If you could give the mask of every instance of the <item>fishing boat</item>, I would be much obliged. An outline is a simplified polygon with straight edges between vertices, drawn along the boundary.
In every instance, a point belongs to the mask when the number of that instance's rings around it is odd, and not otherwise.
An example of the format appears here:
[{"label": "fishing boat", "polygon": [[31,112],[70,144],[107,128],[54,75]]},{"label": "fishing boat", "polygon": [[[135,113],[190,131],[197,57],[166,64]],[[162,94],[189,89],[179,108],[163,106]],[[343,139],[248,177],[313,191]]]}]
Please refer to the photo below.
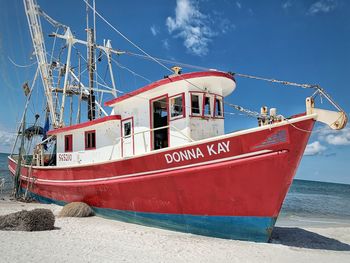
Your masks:
[{"label": "fishing boat", "polygon": [[[28,114],[24,112],[16,143],[22,144],[18,154],[12,153],[9,157],[9,169],[14,177],[17,195],[23,192],[41,202],[63,204],[77,201],[84,202],[91,206],[99,216],[150,226],[214,237],[264,242],[268,241],[316,121],[322,122],[337,130],[344,128],[348,117],[323,88],[318,86],[267,79],[268,81],[310,89],[314,93],[305,99],[305,111],[290,117],[280,116],[275,108],[262,107],[259,112],[254,112],[237,105],[226,103],[225,98],[235,91],[237,78],[245,75],[216,70],[210,70],[182,73],[181,64],[175,64],[169,71],[169,75],[145,86],[120,96],[114,82],[111,64],[112,55],[122,55],[124,51],[114,50],[108,40],[101,46],[95,42],[93,29],[87,29],[87,41],[76,39],[69,28],[57,22],[40,9],[35,0],[23,0],[38,64],[35,80],[40,74],[45,92],[46,106],[46,120],[50,118],[51,128],[47,124],[42,130],[43,139],[36,144],[32,153],[23,153],[27,128],[25,120]],[[52,37],[66,41],[67,61],[48,61],[40,20],[42,16],[57,28],[62,28],[63,34],[53,33]],[[102,103],[95,96],[99,89],[94,85],[96,51],[103,53],[107,59],[112,84],[109,90],[114,97]],[[256,127],[228,133],[224,130],[225,116],[224,105],[257,118]],[[71,50],[74,45],[87,45],[87,70],[89,74],[89,85],[82,83],[80,76],[71,67]],[[80,121],[80,115],[75,123],[65,121],[66,97],[78,96],[80,104],[86,102],[88,107],[88,121]],[[315,96],[323,96],[335,107],[334,111],[315,108]],[[64,81],[54,86],[52,77],[56,71]],[[155,58],[144,52],[145,57],[163,65],[167,61]],[[100,17],[94,5],[85,0],[87,7]],[[34,84],[27,86],[27,107]],[[107,115],[106,106],[111,110]]]}]

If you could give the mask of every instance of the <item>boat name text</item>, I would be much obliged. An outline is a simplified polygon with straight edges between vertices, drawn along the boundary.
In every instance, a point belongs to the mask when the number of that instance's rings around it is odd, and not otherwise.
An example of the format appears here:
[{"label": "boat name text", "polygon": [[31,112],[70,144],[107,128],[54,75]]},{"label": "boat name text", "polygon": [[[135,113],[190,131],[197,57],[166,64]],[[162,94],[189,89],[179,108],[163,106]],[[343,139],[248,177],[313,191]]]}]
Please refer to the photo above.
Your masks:
[{"label": "boat name text", "polygon": [[227,142],[220,142],[206,145],[206,151],[201,150],[199,147],[184,150],[176,151],[172,153],[168,153],[164,155],[167,163],[170,164],[175,162],[176,163],[184,161],[196,159],[203,158],[206,156],[218,155],[218,154],[230,152],[230,141],[225,141]]},{"label": "boat name text", "polygon": [[63,154],[59,154],[58,157],[59,161],[63,162],[64,161],[72,161],[72,154],[69,154],[65,153]]}]

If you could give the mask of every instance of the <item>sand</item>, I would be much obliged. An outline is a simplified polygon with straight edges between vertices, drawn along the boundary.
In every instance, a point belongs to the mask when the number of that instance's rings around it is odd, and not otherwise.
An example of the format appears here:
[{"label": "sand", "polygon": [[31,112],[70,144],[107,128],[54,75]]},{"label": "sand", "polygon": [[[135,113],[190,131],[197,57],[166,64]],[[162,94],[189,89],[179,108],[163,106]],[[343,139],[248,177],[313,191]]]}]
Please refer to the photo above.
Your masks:
[{"label": "sand", "polygon": [[[106,219],[94,216],[87,218],[56,218],[56,230],[39,232],[14,232],[0,231],[0,262],[7,262],[280,262],[350,262],[350,220],[336,221],[324,219],[285,218],[278,221],[278,226],[274,234],[275,238],[272,243],[258,243],[205,237],[196,235],[176,232],[153,228]],[[0,216],[25,209],[50,208],[56,216],[62,208],[58,206],[33,203],[23,203],[11,201],[0,201]]]}]

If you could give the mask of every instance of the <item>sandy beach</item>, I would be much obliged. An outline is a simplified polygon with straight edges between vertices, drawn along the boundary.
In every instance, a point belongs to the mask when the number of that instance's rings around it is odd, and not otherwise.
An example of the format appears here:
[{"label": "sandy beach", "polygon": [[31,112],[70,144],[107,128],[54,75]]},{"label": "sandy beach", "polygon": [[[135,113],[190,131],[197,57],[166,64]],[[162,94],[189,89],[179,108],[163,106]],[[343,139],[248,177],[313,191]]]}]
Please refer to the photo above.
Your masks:
[{"label": "sandy beach", "polygon": [[[350,262],[350,221],[334,221],[323,219],[282,218],[277,222],[272,243],[259,243],[220,239],[175,232],[116,221],[95,216],[88,218],[56,218],[55,230],[39,232],[20,232],[0,231],[0,248],[1,262],[319,262]],[[62,208],[59,206],[34,203],[25,203],[10,201],[0,201],[0,215],[16,212],[24,209],[29,210],[36,208],[50,208],[56,216]]]}]

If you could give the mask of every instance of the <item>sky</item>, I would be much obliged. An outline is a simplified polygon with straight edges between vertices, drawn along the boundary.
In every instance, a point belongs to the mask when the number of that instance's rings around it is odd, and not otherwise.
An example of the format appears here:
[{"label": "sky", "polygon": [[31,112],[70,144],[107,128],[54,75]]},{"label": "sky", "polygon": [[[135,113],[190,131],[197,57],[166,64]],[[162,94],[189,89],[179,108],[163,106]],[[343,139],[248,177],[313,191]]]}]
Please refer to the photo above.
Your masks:
[{"label": "sky", "polygon": [[[302,83],[318,84],[325,88],[344,109],[346,113],[350,113],[350,91],[348,80],[350,73],[350,2],[346,0],[297,0],[267,1],[250,0],[244,1],[214,0],[168,0],[130,1],[96,0],[96,9],[112,25],[151,56],[182,62],[206,68],[235,72]],[[0,152],[10,152],[15,132],[21,116],[25,98],[22,89],[22,84],[27,81],[31,83],[36,69],[35,58],[22,1],[0,0],[0,89],[2,101],[0,105]],[[313,132],[296,176],[301,179],[345,183],[350,184],[350,128],[346,128],[341,131],[332,131],[323,125],[317,124]],[[237,89],[230,97],[224,98],[227,102],[237,104],[254,111],[259,111],[261,106],[276,107],[280,114],[288,116],[305,111],[305,98],[311,95],[311,91],[289,86],[236,77]],[[125,93],[162,78],[170,73],[163,67],[153,62],[142,60],[134,56],[122,55],[114,58],[114,73],[118,89]],[[78,39],[86,39],[86,8],[83,0],[73,0],[48,1],[38,0],[40,7],[55,20],[70,26],[73,33]],[[97,16],[96,25],[97,43],[102,44],[104,39],[111,39],[113,48],[138,53],[142,53]],[[225,132],[257,126],[256,120],[226,107]],[[42,23],[49,57],[54,40],[47,35],[57,30],[42,19]],[[37,97],[30,104],[28,112],[35,114],[43,111],[44,103]],[[106,61],[102,60],[97,66],[100,71],[100,79],[110,83],[110,79],[106,70]],[[62,47],[61,59],[64,63],[66,51],[62,42],[57,41],[56,47]],[[319,108],[330,108],[326,101],[318,99],[316,103]],[[79,50],[84,55],[85,49],[75,43],[73,58]],[[38,85],[33,94],[40,96],[43,92],[42,86]],[[58,51],[53,54],[56,60],[59,55]],[[76,63],[71,66],[77,67]]]}]

